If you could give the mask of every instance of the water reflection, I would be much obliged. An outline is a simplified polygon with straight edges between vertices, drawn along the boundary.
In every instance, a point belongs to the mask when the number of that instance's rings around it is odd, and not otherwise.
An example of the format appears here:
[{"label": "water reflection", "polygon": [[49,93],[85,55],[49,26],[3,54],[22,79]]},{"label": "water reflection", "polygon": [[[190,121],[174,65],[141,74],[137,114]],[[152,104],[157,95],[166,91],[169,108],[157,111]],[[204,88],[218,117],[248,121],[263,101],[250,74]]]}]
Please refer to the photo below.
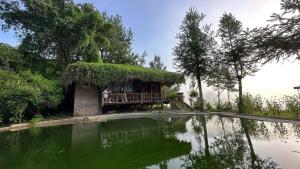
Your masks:
[{"label": "water reflection", "polygon": [[[284,148],[285,145],[280,145],[283,147],[274,147],[267,152],[261,153],[263,155],[259,155],[256,151],[257,149],[253,143],[253,139],[256,143],[262,141],[266,143],[270,142],[274,143],[278,140],[286,144],[289,140],[296,144],[292,149],[299,149],[298,141],[299,137],[299,126],[290,124],[278,123],[274,123],[242,119],[237,119],[213,116],[209,117],[193,117],[188,124],[187,128],[190,128],[190,133],[195,134],[191,136],[187,135],[179,135],[178,138],[184,140],[191,140],[192,144],[194,144],[192,152],[181,158],[183,162],[182,167],[187,168],[250,168],[254,169],[263,168],[270,169],[281,168],[281,165],[270,157],[276,153],[277,158],[276,149]],[[298,157],[294,155],[294,157],[289,157],[290,164],[285,163],[284,166],[288,168],[299,168],[299,163],[297,159]],[[295,151],[286,152],[290,154]],[[283,153],[278,155],[283,157]],[[283,159],[278,161],[284,161],[284,157]],[[209,128],[207,125],[209,122]]]},{"label": "water reflection", "polygon": [[[177,124],[180,119],[173,120],[171,123],[166,119],[157,120],[153,119],[130,119],[128,120],[120,120],[102,123],[98,126],[93,123],[89,124],[77,124],[73,125],[72,144],[72,163],[71,168],[95,168],[96,165],[99,168],[126,168],[130,169],[139,168],[143,168],[152,165],[157,165],[162,167],[160,168],[167,168],[167,160],[189,153],[191,149],[190,143],[177,140],[175,136],[176,131],[178,131],[178,127],[181,128],[185,126],[185,122]],[[83,133],[85,133],[83,138]]]},{"label": "water reflection", "polygon": [[[241,126],[239,131],[233,131],[234,134],[226,134],[222,117],[220,120],[222,125],[223,135],[214,137],[214,139],[209,146],[207,134],[206,117],[197,117],[192,120],[198,121],[201,125],[194,125],[196,131],[203,131],[198,133],[197,140],[199,145],[203,145],[205,147],[183,157],[183,168],[205,168],[209,169],[220,168],[267,168],[274,169],[279,167],[275,162],[270,159],[263,159],[257,156],[254,150],[250,135],[249,133],[256,134],[258,128],[254,128],[257,124],[252,123],[255,121],[241,120]],[[247,139],[245,141],[243,138],[243,133]],[[198,124],[193,122],[192,124]],[[199,129],[200,126],[203,128]]]},{"label": "water reflection", "polygon": [[286,168],[293,169],[299,168],[300,148],[300,127],[296,125],[283,123],[275,123],[234,118],[229,118],[217,116],[182,116],[180,117],[169,117],[156,119],[152,118],[142,119],[115,120],[102,123],[83,123],[71,125],[46,128],[41,129],[37,128],[16,132],[10,132],[0,133],[0,168],[33,169],[37,168],[41,169],[60,168],[68,169],[103,168],[126,168],[130,169],[147,168],[157,168],[161,169],[172,168],[183,168],[220,169],[225,168],[231,169],[235,168],[268,169]]}]

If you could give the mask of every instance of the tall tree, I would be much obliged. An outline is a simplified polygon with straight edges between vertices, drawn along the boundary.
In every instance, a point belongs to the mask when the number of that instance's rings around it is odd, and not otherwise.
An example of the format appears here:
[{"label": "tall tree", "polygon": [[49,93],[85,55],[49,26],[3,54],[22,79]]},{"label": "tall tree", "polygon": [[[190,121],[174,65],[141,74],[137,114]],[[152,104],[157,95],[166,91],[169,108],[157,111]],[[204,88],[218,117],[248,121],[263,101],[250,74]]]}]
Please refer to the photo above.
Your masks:
[{"label": "tall tree", "polygon": [[238,106],[239,108],[239,113],[243,112],[243,91],[242,82],[243,78],[256,72],[257,70],[256,60],[254,58],[252,54],[253,51],[250,48],[248,33],[242,29],[242,23],[238,20],[230,13],[224,13],[220,20],[218,34],[221,40],[221,44],[222,64],[224,64],[229,73],[233,75],[238,82],[239,100]]},{"label": "tall tree", "polygon": [[19,1],[13,0],[7,1],[0,1],[0,18],[5,22],[2,26],[2,30],[8,30],[12,28],[16,31],[17,35],[22,39],[22,45],[28,52],[33,53],[48,59],[55,59],[62,68],[68,64],[77,60],[94,61],[98,61],[100,57],[100,48],[105,47],[109,45],[107,38],[105,36],[112,28],[111,24],[106,24],[100,12],[94,8],[93,4],[76,4],[71,0],[23,0]]},{"label": "tall tree", "polygon": [[161,60],[161,57],[158,55],[154,55],[154,57],[153,61],[149,62],[150,69],[151,68],[152,68],[160,70],[166,70],[166,67]]},{"label": "tall tree", "polygon": [[229,105],[230,103],[230,92],[235,91],[235,86],[237,82],[231,74],[226,67],[222,62],[221,57],[218,56],[220,55],[215,55],[211,64],[208,75],[206,79],[206,83],[207,85],[212,87],[217,90],[218,104],[219,106],[221,103],[221,98],[220,98],[222,91],[227,90],[227,100]]},{"label": "tall tree", "polygon": [[256,49],[257,54],[257,59],[264,59],[265,63],[274,59],[278,60],[282,58],[288,58],[296,56],[296,59],[300,60],[300,4],[299,0],[281,0],[281,6],[282,14],[274,13],[269,20],[272,24],[265,27],[258,28],[253,30],[252,33],[253,48]]},{"label": "tall tree", "polygon": [[212,55],[214,47],[216,43],[213,37],[213,33],[211,30],[209,25],[200,25],[205,17],[204,13],[199,13],[196,9],[190,8],[185,17],[180,28],[180,32],[177,36],[179,41],[177,45],[174,49],[174,53],[175,57],[174,62],[179,70],[186,75],[190,75],[196,78],[198,83],[200,106],[200,110],[204,110],[204,102],[202,90],[202,82],[208,74],[208,68],[210,64],[210,56]]},{"label": "tall tree", "polygon": [[127,64],[136,64],[138,59],[138,58],[135,54],[131,52],[132,38],[133,33],[132,32],[130,28],[128,29],[123,25],[122,21],[122,17],[118,15],[114,16],[110,16],[106,13],[103,13],[104,18],[106,22],[112,24],[114,27],[114,31],[107,34],[107,36],[110,45],[101,49],[101,53],[102,55],[103,61],[108,63]]},{"label": "tall tree", "polygon": [[138,65],[143,66],[144,66],[145,62],[145,58],[147,57],[147,53],[145,50],[138,58]]}]

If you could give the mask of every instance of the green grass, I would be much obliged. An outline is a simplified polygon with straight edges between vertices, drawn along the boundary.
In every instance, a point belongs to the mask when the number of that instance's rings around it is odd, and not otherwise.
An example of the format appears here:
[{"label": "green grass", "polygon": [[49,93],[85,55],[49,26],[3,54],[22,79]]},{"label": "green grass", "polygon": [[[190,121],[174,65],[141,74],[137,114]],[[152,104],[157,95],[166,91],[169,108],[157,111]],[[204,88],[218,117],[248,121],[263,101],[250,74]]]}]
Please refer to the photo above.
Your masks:
[{"label": "green grass", "polygon": [[280,112],[280,114],[275,114],[272,112],[255,112],[250,114],[248,113],[246,114],[253,115],[267,117],[280,118],[287,119],[296,120],[300,120],[300,113],[299,114],[298,118],[297,116],[296,118],[295,114],[288,112]]}]

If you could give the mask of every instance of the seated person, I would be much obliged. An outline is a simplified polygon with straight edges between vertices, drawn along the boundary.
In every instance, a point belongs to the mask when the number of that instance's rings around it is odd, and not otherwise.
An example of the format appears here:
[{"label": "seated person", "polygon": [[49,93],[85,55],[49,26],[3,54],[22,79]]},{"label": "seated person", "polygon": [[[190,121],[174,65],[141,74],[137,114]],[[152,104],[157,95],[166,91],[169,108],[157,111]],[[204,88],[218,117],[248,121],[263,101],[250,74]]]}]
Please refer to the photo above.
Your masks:
[{"label": "seated person", "polygon": [[110,98],[109,97],[110,91],[109,91],[107,86],[106,86],[103,92],[104,103],[105,102],[110,102]]},{"label": "seated person", "polygon": [[127,102],[127,97],[126,92],[123,87],[120,89],[120,93],[122,94],[122,102],[125,102],[123,101]]}]

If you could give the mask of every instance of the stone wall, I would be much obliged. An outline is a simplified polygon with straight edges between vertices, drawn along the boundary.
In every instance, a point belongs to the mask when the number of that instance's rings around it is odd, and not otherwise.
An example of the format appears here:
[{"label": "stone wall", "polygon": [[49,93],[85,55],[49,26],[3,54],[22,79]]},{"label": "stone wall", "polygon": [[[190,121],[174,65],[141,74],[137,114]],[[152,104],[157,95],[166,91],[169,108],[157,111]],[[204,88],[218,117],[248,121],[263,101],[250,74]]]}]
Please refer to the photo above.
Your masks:
[{"label": "stone wall", "polygon": [[102,110],[100,107],[100,98],[99,96],[100,94],[96,87],[86,86],[81,85],[79,84],[75,84],[75,90],[74,103],[74,107],[73,116],[89,116],[94,115],[101,114]]}]

